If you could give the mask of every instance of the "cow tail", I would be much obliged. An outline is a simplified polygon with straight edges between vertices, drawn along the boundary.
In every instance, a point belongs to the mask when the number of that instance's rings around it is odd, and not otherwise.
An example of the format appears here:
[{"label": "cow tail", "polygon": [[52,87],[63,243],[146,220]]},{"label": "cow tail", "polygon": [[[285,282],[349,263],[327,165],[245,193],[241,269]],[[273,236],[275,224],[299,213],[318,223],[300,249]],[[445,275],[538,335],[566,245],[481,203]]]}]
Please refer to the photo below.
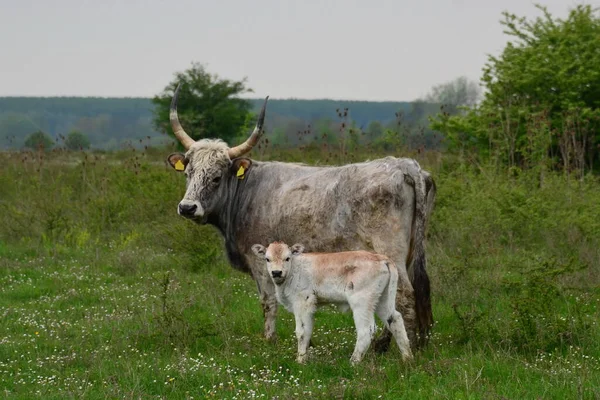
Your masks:
[{"label": "cow tail", "polygon": [[426,269],[427,263],[425,252],[425,238],[428,219],[432,212],[436,191],[435,183],[431,175],[421,169],[414,177],[415,201],[415,212],[414,221],[415,225],[413,241],[414,248],[412,260],[412,267],[409,273],[415,296],[415,310],[417,321],[417,347],[422,347],[427,344],[434,321],[432,311],[431,300],[430,281]]}]

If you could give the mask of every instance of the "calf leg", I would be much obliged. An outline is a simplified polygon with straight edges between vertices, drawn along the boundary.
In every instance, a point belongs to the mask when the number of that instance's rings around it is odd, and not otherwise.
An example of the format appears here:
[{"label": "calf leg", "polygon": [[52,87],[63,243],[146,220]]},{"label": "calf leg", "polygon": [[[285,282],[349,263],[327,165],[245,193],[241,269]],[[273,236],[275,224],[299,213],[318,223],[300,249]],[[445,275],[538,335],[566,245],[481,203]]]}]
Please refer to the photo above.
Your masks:
[{"label": "calf leg", "polygon": [[[396,300],[395,309],[399,311],[403,319],[403,324],[410,342],[411,348],[415,349],[417,342],[416,333],[417,325],[415,310],[415,302],[414,291],[411,284],[406,270],[404,261],[399,261],[396,258],[395,262],[398,270],[398,279]],[[386,328],[377,340],[374,347],[377,352],[382,353],[388,350],[392,335],[392,333]]]},{"label": "calf leg", "polygon": [[373,335],[375,332],[375,323],[373,311],[368,309],[368,307],[361,306],[363,307],[353,307],[353,315],[357,333],[357,339],[354,351],[351,358],[351,363],[354,364],[360,362],[364,354],[368,348],[372,340]]},{"label": "calf leg", "polygon": [[411,351],[410,344],[401,314],[393,308],[393,303],[378,306],[377,313],[378,317],[383,321],[386,327],[393,335],[398,345],[402,355],[403,360],[406,361],[412,360],[413,356]]},{"label": "calf leg", "polygon": [[316,299],[309,296],[306,301],[299,305],[298,310],[294,309],[295,320],[296,324],[296,329],[295,331],[298,343],[297,363],[305,363],[307,352],[312,334],[314,322],[314,315],[316,308]]},{"label": "calf leg", "polygon": [[305,312],[302,314],[298,313],[295,317],[296,321],[296,331],[295,331],[298,343],[297,362],[302,364],[306,361],[307,353],[312,332],[313,326],[314,317],[310,312]]}]

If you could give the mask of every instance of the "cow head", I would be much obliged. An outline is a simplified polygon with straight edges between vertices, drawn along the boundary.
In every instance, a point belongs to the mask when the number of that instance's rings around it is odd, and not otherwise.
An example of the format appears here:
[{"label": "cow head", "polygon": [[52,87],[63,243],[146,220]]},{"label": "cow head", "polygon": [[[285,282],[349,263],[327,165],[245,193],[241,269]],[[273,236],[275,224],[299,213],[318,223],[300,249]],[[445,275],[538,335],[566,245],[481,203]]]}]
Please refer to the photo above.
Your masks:
[{"label": "cow head", "polygon": [[286,244],[282,242],[273,242],[266,248],[259,244],[252,245],[252,250],[258,257],[262,258],[266,261],[268,273],[271,277],[276,285],[281,285],[289,274],[292,267],[292,258],[300,254],[304,251],[304,246],[300,244],[294,244],[291,248]]},{"label": "cow head", "polygon": [[178,172],[183,172],[186,176],[186,192],[178,207],[178,214],[204,224],[208,216],[214,209],[218,200],[217,192],[225,180],[232,177],[243,179],[253,163],[249,159],[241,157],[252,149],[260,139],[264,122],[267,99],[266,98],[260,113],[255,129],[245,142],[230,149],[224,141],[217,139],[203,139],[195,142],[185,131],[179,121],[177,111],[177,102],[181,83],[175,90],[170,109],[170,121],[174,134],[186,150],[186,153],[172,153],[166,161]]}]

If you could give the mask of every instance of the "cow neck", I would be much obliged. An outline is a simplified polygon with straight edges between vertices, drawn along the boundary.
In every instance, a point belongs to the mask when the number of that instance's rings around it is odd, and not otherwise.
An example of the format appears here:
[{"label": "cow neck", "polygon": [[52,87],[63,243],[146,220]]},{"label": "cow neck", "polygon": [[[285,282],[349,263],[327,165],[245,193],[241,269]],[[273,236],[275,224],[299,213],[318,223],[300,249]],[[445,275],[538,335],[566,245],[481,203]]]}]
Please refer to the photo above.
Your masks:
[{"label": "cow neck", "polygon": [[244,179],[238,179],[234,174],[229,173],[224,186],[220,190],[218,195],[220,200],[216,207],[215,211],[209,217],[207,222],[217,228],[224,237],[228,257],[233,266],[243,271],[249,271],[249,267],[243,253],[245,249],[239,249],[238,242],[239,229],[244,229],[244,223],[243,218],[244,214],[253,200],[250,193],[260,180],[256,177],[260,172],[258,167],[260,163],[253,161],[252,172],[247,175]]}]

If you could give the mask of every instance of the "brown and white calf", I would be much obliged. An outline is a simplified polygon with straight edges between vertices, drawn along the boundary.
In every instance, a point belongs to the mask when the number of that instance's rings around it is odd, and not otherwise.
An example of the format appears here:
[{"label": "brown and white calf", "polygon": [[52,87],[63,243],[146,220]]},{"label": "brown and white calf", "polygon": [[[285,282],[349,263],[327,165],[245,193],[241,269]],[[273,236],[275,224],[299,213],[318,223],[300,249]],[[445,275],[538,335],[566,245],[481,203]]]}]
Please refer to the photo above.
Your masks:
[{"label": "brown and white calf", "polygon": [[302,364],[305,360],[314,324],[314,314],[318,305],[325,303],[336,304],[342,310],[352,310],[357,333],[357,340],[351,359],[352,364],[359,362],[370,345],[376,329],[374,313],[378,316],[392,333],[405,361],[413,358],[402,316],[395,308],[395,301],[398,276],[397,266],[386,256],[365,251],[350,251],[334,253],[303,253],[304,247],[300,244],[296,244],[291,247],[281,242],[273,242],[266,248],[259,244],[252,245],[252,250],[258,256],[266,260],[267,270],[275,285],[277,301],[295,316],[298,350],[297,361]]}]

